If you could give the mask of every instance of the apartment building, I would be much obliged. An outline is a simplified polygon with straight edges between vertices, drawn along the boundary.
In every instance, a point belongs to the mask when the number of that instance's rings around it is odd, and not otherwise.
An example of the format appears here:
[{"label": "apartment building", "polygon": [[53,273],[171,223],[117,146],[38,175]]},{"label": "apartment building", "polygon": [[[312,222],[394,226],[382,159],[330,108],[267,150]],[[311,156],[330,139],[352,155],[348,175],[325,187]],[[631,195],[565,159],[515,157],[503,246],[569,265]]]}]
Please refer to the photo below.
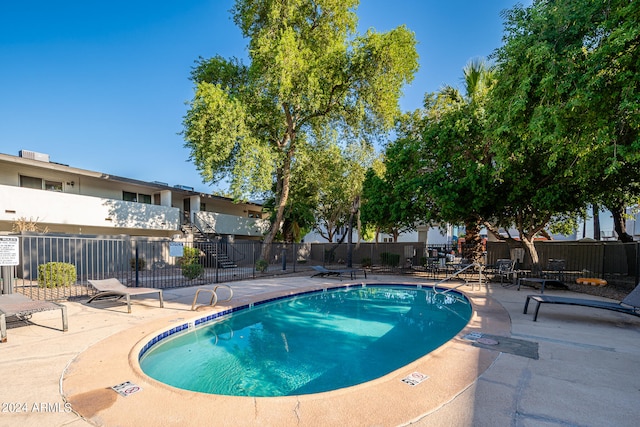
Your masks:
[{"label": "apartment building", "polygon": [[262,205],[255,203],[237,203],[228,198],[197,192],[191,187],[160,182],[148,182],[112,175],[108,173],[82,169],[51,161],[46,153],[21,150],[17,156],[0,153],[0,234],[14,231],[26,222],[35,223],[39,230],[54,233],[98,235],[123,235],[157,237],[173,237],[195,228],[208,235],[230,240],[241,239],[260,240],[268,229],[269,223],[263,218]]}]

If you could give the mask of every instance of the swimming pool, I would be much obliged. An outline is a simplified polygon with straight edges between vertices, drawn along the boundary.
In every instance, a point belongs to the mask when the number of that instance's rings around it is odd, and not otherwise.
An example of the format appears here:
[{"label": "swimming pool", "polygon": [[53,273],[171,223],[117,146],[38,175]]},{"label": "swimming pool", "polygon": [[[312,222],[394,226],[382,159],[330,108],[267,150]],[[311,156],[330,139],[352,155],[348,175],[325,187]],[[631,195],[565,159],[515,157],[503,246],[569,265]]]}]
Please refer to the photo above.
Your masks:
[{"label": "swimming pool", "polygon": [[155,337],[140,350],[139,361],[143,372],[157,380],[179,388],[207,393],[238,396],[285,396],[317,393],[351,386],[379,378],[425,355],[449,340],[465,327],[472,314],[471,306],[464,296],[456,292],[437,294],[432,289],[413,286],[369,285],[310,292],[295,296],[266,301],[208,316],[191,323],[180,325]]}]

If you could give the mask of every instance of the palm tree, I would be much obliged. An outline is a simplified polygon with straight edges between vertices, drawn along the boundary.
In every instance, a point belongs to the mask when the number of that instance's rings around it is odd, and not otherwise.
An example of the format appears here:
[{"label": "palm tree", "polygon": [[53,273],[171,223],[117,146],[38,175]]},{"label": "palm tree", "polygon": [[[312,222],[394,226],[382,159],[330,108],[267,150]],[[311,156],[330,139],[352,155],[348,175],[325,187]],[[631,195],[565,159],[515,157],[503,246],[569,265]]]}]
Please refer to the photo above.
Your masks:
[{"label": "palm tree", "polygon": [[[437,93],[438,103],[446,110],[463,108],[475,114],[482,114],[484,100],[494,81],[494,69],[484,59],[473,59],[463,69],[464,96],[457,88],[446,85]],[[465,246],[463,250],[463,257],[473,261],[480,261],[483,253],[482,241],[479,233],[485,219],[472,208],[464,220],[466,232],[465,237]],[[467,148],[473,150],[471,142]],[[466,141],[460,141],[463,145]]]}]

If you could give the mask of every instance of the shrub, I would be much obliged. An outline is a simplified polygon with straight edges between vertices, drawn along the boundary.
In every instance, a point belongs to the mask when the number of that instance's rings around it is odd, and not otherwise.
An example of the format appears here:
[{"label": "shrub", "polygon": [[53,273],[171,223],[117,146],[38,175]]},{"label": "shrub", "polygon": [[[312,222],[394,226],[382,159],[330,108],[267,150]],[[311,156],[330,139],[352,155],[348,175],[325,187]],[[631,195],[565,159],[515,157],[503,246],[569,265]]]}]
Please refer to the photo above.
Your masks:
[{"label": "shrub", "polygon": [[38,283],[39,287],[50,288],[70,286],[77,281],[77,274],[75,266],[73,264],[57,262],[50,262],[45,264],[40,264],[38,267]]},{"label": "shrub", "polygon": [[260,272],[264,272],[266,271],[268,267],[268,263],[267,261],[263,259],[260,259],[256,261],[255,267],[256,271]]},{"label": "shrub", "polygon": [[182,273],[185,278],[192,280],[202,275],[204,271],[204,267],[199,263],[200,254],[200,250],[197,248],[188,247],[184,247],[183,258],[182,256],[180,262],[182,269]]},{"label": "shrub", "polygon": [[398,254],[390,253],[386,252],[382,252],[380,255],[381,263],[382,265],[387,266],[396,267],[399,265],[400,261],[400,255]]},{"label": "shrub", "polygon": [[371,258],[367,257],[364,258],[363,257],[361,263],[362,267],[370,267],[372,266],[372,262]]},{"label": "shrub", "polygon": [[190,280],[192,280],[202,275],[204,270],[204,268],[201,264],[197,263],[193,264],[182,265],[182,273],[184,277]]},{"label": "shrub", "polygon": [[[138,258],[137,261],[138,271],[144,270],[145,266],[146,266],[146,262],[144,258]],[[136,259],[135,257],[130,259],[130,266],[132,270],[136,270]]]}]

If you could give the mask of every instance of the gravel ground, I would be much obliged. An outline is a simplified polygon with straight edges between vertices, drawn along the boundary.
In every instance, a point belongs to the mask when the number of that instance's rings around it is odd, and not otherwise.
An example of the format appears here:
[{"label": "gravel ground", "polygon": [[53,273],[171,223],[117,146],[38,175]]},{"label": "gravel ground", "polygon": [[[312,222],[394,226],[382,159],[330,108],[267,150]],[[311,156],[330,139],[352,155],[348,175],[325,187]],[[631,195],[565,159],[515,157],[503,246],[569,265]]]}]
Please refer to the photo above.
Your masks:
[{"label": "gravel ground", "polygon": [[597,296],[613,299],[613,300],[620,301],[628,295],[631,290],[626,287],[610,284],[603,286],[596,286],[573,283],[566,283],[569,290],[576,292]]}]

